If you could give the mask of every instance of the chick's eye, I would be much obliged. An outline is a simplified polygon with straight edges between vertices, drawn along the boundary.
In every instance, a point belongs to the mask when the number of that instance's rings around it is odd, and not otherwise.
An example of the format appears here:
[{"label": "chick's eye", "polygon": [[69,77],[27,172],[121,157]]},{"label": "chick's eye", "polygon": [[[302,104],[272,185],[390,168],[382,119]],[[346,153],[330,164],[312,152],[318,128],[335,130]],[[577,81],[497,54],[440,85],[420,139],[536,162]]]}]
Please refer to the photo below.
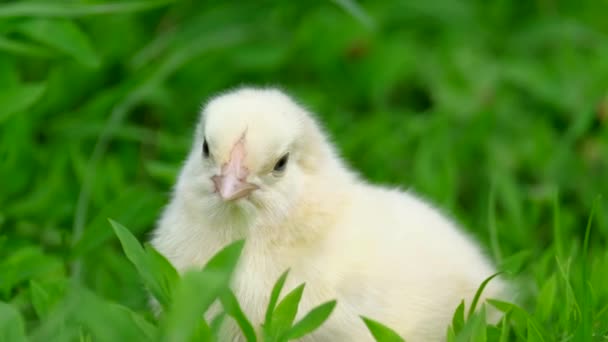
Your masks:
[{"label": "chick's eye", "polygon": [[206,158],[210,157],[209,156],[209,149],[208,144],[206,140],[206,138],[203,143],[203,149],[202,147],[203,152],[203,156]]},{"label": "chick's eye", "polygon": [[284,156],[279,159],[275,165],[273,170],[276,172],[281,172],[285,170],[288,161],[289,155],[290,154],[285,154]]}]

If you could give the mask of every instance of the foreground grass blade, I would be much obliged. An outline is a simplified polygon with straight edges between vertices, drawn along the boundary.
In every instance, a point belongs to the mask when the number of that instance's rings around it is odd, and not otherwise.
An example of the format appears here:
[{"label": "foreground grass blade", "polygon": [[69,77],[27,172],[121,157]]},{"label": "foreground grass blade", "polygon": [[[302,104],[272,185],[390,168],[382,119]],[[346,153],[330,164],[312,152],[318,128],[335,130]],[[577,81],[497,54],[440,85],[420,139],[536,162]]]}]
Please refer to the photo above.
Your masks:
[{"label": "foreground grass blade", "polygon": [[471,340],[474,340],[476,342],[486,342],[487,340],[486,307],[484,303],[474,319],[474,324],[472,329]]},{"label": "foreground grass blade", "polygon": [[361,316],[365,324],[377,342],[405,342],[405,340],[401,337],[394,331],[381,323],[366,317]]},{"label": "foreground grass blade", "polygon": [[526,311],[520,307],[514,304],[498,300],[492,299],[488,299],[487,302],[499,310],[505,313],[511,313],[512,315],[519,316],[517,319],[525,321],[527,325],[528,337],[533,336],[535,340],[541,341],[545,341],[544,337],[542,337],[546,335],[542,331],[539,325],[533,317]]},{"label": "foreground grass blade", "polygon": [[[120,241],[127,258],[131,261],[136,268],[144,283],[164,308],[168,307],[171,295],[167,286],[163,286],[163,280],[164,276],[161,272],[160,268],[156,268],[152,265],[151,258],[138,241],[130,232],[127,228],[112,220],[109,221]],[[159,256],[155,256],[154,259],[157,260]],[[174,276],[171,273],[170,277]]]},{"label": "foreground grass blade", "polygon": [[186,340],[195,341],[213,341],[213,337],[212,333],[211,328],[204,318],[199,320],[197,320],[195,326],[194,331],[191,338],[190,338]]},{"label": "foreground grass blade", "polygon": [[281,292],[289,273],[289,270],[286,270],[278,279],[273,287],[266,312],[265,317],[265,321],[264,326],[266,331],[270,328],[272,317],[274,311],[279,297]]},{"label": "foreground grass blade", "polygon": [[228,276],[233,271],[236,266],[241,253],[244,246],[245,240],[239,240],[232,243],[225,247],[212,257],[207,263],[204,268],[204,270],[214,272],[219,272]]},{"label": "foreground grass blade", "polygon": [[204,313],[217,297],[221,290],[223,285],[222,279],[219,275],[206,272],[196,272],[192,271],[185,274],[182,278],[176,289],[174,297],[169,309],[162,323],[162,335],[161,341],[182,342],[190,341],[196,336],[200,337],[212,335],[210,329],[203,320]]},{"label": "foreground grass blade", "polygon": [[453,316],[452,323],[452,328],[454,333],[457,334],[461,331],[464,326],[465,322],[464,312],[465,310],[465,304],[463,299],[455,311]]},{"label": "foreground grass blade", "polygon": [[257,340],[254,327],[251,323],[247,318],[242,310],[238,301],[232,290],[228,289],[228,290],[222,293],[220,297],[221,302],[227,314],[234,318],[243,333],[243,334],[248,342],[256,342]]},{"label": "foreground grass blade", "polygon": [[556,275],[553,273],[540,289],[537,299],[538,304],[536,308],[535,315],[541,322],[545,322],[549,321],[551,316],[554,312],[554,308],[557,298],[557,282]]},{"label": "foreground grass blade", "polygon": [[214,340],[219,340],[219,336],[222,325],[227,315],[225,312],[220,312],[220,313],[211,319],[210,326],[212,338],[216,339]]},{"label": "foreground grass blade", "polygon": [[299,304],[304,290],[305,284],[301,284],[285,296],[281,302],[277,306],[272,315],[270,329],[270,335],[272,339],[276,339],[291,327],[298,311]]},{"label": "foreground grass blade", "polygon": [[485,305],[482,305],[480,309],[476,312],[465,322],[464,326],[460,332],[456,333],[455,341],[460,342],[467,342],[471,341],[480,342],[486,342],[487,340],[486,310]]},{"label": "foreground grass blade", "polygon": [[281,340],[291,340],[298,339],[312,332],[317,329],[329,318],[335,307],[337,302],[333,300],[322,304],[313,309],[289,329],[285,335]]},{"label": "foreground grass blade", "polygon": [[146,243],[144,247],[147,255],[149,267],[154,271],[156,280],[162,292],[170,299],[176,283],[179,281],[179,276],[176,270],[170,262],[162,255],[150,245]]},{"label": "foreground grass blade", "polygon": [[508,317],[503,317],[501,325],[501,333],[499,342],[505,342],[509,341],[509,330]]},{"label": "foreground grass blade", "polygon": [[190,271],[185,274],[177,286],[167,315],[162,325],[162,340],[174,342],[190,341],[195,336],[207,338],[211,338],[211,329],[203,319],[203,315],[222,292],[228,289],[230,279],[237,264],[245,241],[239,240],[227,246],[216,254],[201,271]]},{"label": "foreground grass blade", "polygon": [[475,310],[482,293],[485,288],[490,281],[499,275],[503,273],[502,272],[498,272],[485,279],[481,284],[476,292],[468,312],[468,316],[466,317],[471,317]]}]

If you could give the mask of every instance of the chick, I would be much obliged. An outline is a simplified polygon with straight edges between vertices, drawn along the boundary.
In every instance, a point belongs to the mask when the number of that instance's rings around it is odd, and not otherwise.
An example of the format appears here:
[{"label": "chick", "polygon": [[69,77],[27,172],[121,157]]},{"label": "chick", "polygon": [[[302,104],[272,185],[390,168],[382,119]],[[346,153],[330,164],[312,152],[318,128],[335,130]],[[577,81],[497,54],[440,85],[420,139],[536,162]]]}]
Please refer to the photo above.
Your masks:
[{"label": "chick", "polygon": [[[327,300],[337,299],[338,304],[330,318],[318,331],[304,338],[309,341],[373,341],[359,315],[375,319],[394,329],[408,341],[442,341],[454,310],[463,298],[469,305],[481,281],[496,272],[478,247],[448,218],[413,193],[368,184],[344,164],[312,115],[278,89],[242,88],[216,96],[205,105],[196,129],[193,146],[177,180],[171,201],[165,209],[151,243],[179,270],[202,266],[221,248],[234,240],[245,238],[246,243],[233,280],[232,287],[246,314],[257,327],[262,324],[272,285],[287,268],[291,269],[284,293],[305,281],[306,287],[299,309],[300,315]],[[487,286],[482,298],[501,296],[505,285],[499,280],[494,280]],[[243,340],[233,321],[224,327],[221,340]]]}]

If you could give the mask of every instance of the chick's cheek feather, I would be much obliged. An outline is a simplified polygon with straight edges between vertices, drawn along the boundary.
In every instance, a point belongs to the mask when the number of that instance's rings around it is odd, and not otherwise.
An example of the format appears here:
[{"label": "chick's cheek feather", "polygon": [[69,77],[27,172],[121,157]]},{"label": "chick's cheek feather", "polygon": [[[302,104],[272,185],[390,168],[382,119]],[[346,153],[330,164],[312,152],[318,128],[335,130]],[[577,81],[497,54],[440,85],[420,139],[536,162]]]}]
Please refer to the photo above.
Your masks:
[{"label": "chick's cheek feather", "polygon": [[[443,341],[454,310],[463,298],[469,306],[479,285],[496,271],[478,246],[447,217],[412,193],[371,185],[362,180],[342,162],[312,115],[278,89],[241,88],[218,96],[205,104],[195,136],[193,147],[178,178],[171,201],[166,207],[155,231],[152,244],[180,270],[202,266],[220,249],[236,239],[245,238],[246,243],[231,285],[245,313],[257,328],[262,324],[270,292],[275,281],[288,268],[292,269],[282,295],[304,282],[306,286],[298,312],[299,317],[326,300],[337,299],[338,305],[327,322],[318,330],[302,339],[306,341],[374,341],[359,316],[368,316],[391,327],[408,341]],[[494,279],[487,286],[480,300],[504,297],[506,287],[502,279]],[[235,323],[227,320],[221,331],[221,340],[245,340]]]}]

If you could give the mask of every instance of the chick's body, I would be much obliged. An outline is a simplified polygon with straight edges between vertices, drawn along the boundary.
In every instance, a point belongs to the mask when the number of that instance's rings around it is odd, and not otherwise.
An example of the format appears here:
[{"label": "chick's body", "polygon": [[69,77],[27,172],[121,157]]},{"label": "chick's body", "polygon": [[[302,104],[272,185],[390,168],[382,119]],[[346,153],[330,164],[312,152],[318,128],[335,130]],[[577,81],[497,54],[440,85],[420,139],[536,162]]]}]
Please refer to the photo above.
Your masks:
[{"label": "chick's body", "polygon": [[[337,299],[338,305],[329,319],[319,330],[304,339],[312,341],[371,341],[372,337],[358,316],[363,315],[387,324],[409,341],[437,341],[443,339],[454,310],[463,298],[469,304],[481,282],[495,271],[477,247],[448,218],[412,194],[367,184],[350,171],[340,160],[311,116],[280,91],[269,89],[241,89],[213,99],[205,108],[195,138],[194,147],[181,172],[173,196],[160,221],[152,243],[180,270],[202,266],[221,248],[236,239],[245,238],[246,243],[231,285],[247,316],[257,327],[262,323],[272,285],[288,267],[291,271],[283,293],[304,282],[306,286],[299,310],[299,316],[327,300]],[[227,322],[222,330],[222,340],[242,340],[240,333],[234,322]],[[499,281],[492,281],[484,292],[484,297],[499,297],[504,287]],[[231,164],[242,170],[239,177],[230,178]],[[282,169],[279,161],[286,156],[286,166]],[[246,196],[226,200],[234,193]]]}]

